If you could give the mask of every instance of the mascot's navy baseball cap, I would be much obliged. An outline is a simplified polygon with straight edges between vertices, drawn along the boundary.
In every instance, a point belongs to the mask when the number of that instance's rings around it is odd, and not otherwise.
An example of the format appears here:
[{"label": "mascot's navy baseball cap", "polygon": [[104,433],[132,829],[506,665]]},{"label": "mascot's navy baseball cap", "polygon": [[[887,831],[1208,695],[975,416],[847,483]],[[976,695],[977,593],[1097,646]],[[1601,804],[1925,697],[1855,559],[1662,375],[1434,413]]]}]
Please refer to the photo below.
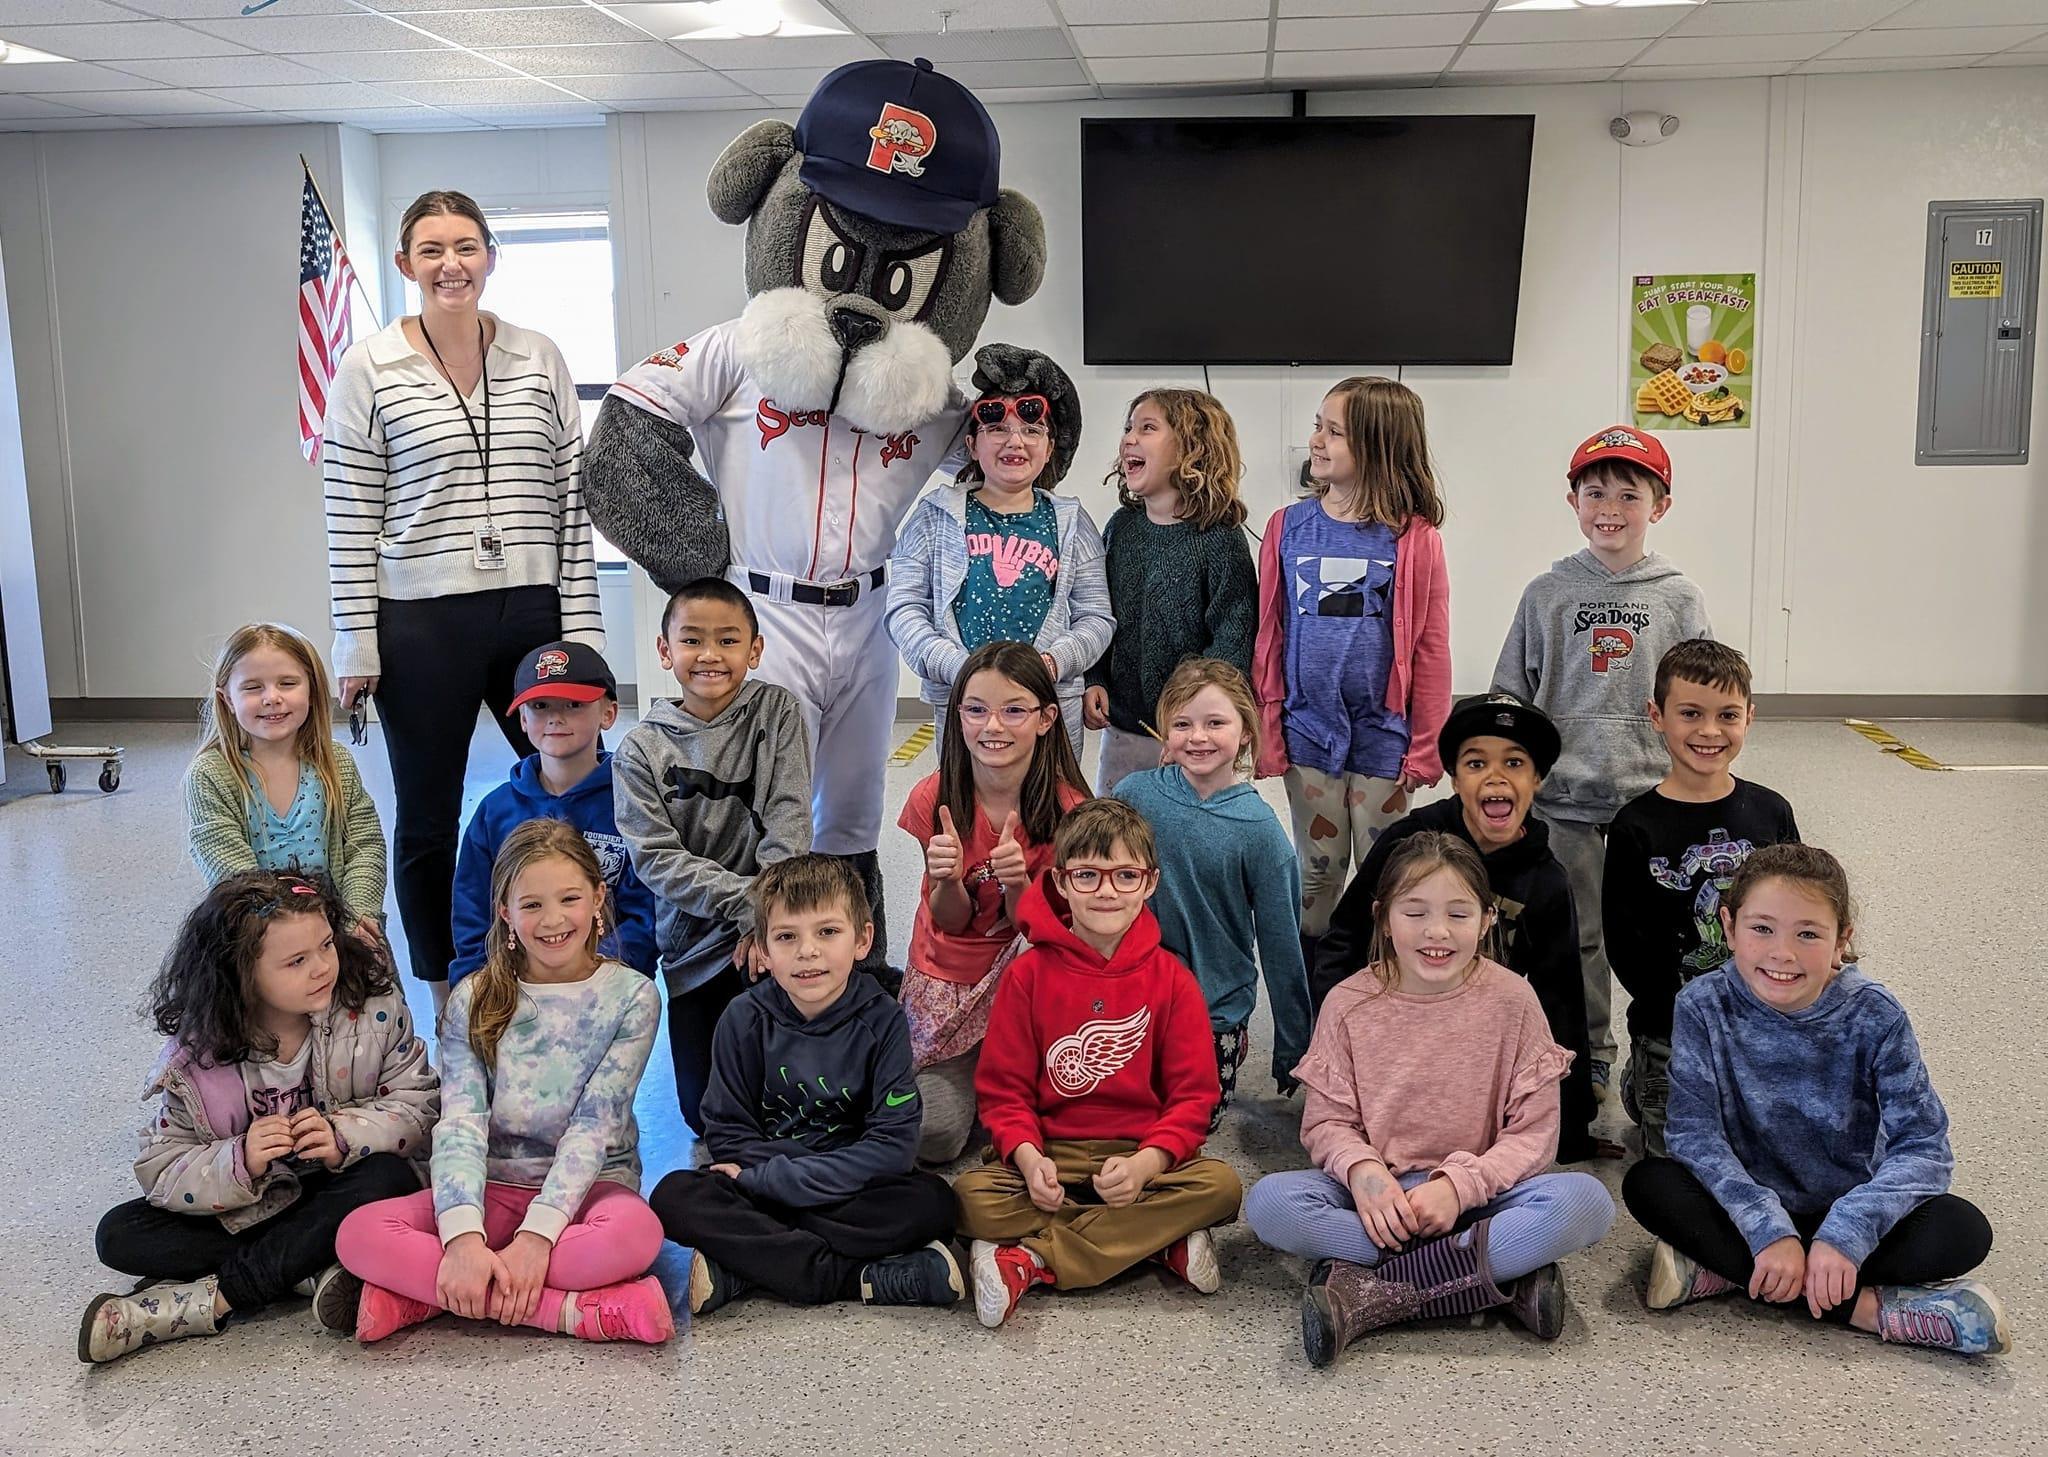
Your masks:
[{"label": "mascot's navy baseball cap", "polygon": [[979,100],[960,83],[935,71],[927,59],[873,60],[848,63],[827,74],[804,107],[795,128],[795,147],[804,157],[799,177],[808,188],[840,207],[889,225],[942,234],[959,233],[978,210],[994,205],[998,194],[1000,147],[995,125]]}]

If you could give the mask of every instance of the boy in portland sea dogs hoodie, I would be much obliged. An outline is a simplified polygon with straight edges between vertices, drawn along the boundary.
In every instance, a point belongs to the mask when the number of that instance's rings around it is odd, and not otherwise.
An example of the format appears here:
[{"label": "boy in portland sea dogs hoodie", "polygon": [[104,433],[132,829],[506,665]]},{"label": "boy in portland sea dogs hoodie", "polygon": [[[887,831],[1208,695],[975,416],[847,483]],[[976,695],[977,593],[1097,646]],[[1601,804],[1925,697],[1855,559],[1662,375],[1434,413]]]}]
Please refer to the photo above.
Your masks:
[{"label": "boy in portland sea dogs hoodie", "polygon": [[1144,904],[1159,880],[1154,837],[1142,815],[1122,801],[1097,799],[1070,811],[1054,838],[1054,868],[1025,891],[1018,920],[1032,948],[1011,962],[996,993],[976,1078],[977,1102],[992,1139],[987,1163],[955,1180],[960,1232],[970,1236],[978,1318],[991,1329],[1010,1317],[1025,1292],[1043,1283],[1067,1290],[1093,1287],[1145,1259],[1154,1259],[1199,1292],[1213,1293],[1221,1281],[1208,1228],[1235,1217],[1243,1192],[1236,1174],[1223,1162],[1198,1156],[1220,1090],[1203,993],[1186,965],[1160,947],[1158,924]]},{"label": "boy in portland sea dogs hoodie", "polygon": [[1646,715],[1652,681],[1663,654],[1682,640],[1712,637],[1703,595],[1673,563],[1646,549],[1647,530],[1670,509],[1673,473],[1668,453],[1653,435],[1616,424],[1584,440],[1569,462],[1567,497],[1588,547],[1559,561],[1526,587],[1494,671],[1492,686],[1532,702],[1555,723],[1562,750],[1536,797],[1536,811],[1551,829],[1551,848],[1570,879],[1577,921],[1595,1095],[1605,1097],[1616,1046],[1611,1027],[1612,977],[1602,938],[1601,888],[1607,828],[1620,808],[1661,781],[1668,763],[1663,742]]}]

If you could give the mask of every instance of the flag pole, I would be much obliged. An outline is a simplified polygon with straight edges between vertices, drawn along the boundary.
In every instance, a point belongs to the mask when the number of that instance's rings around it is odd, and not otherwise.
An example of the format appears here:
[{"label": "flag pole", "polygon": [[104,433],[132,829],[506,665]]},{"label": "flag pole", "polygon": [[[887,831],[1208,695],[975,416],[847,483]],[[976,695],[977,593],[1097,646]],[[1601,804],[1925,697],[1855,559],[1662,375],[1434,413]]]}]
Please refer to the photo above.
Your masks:
[{"label": "flag pole", "polygon": [[[335,240],[335,246],[346,256],[345,242],[331,210],[305,156],[302,152],[299,156],[306,179],[311,186]],[[376,309],[365,288],[359,271],[351,267],[350,274],[357,293],[370,317],[373,326],[380,329],[382,325]]]}]

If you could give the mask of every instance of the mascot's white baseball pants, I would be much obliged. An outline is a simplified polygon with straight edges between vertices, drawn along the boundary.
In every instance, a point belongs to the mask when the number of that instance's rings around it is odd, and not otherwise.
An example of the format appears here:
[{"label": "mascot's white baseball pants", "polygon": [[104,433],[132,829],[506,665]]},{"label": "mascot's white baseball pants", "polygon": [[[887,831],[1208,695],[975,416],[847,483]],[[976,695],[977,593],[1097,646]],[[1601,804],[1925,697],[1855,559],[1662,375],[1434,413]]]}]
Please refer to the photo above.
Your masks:
[{"label": "mascot's white baseball pants", "polygon": [[[843,855],[872,851],[879,846],[884,800],[886,764],[896,711],[900,661],[885,627],[888,586],[864,589],[850,606],[828,606],[784,600],[752,590],[747,569],[735,567],[729,577],[748,594],[759,617],[764,649],[758,676],[788,688],[800,702],[813,751],[813,851]],[[786,589],[787,577],[776,577],[776,585]]]}]

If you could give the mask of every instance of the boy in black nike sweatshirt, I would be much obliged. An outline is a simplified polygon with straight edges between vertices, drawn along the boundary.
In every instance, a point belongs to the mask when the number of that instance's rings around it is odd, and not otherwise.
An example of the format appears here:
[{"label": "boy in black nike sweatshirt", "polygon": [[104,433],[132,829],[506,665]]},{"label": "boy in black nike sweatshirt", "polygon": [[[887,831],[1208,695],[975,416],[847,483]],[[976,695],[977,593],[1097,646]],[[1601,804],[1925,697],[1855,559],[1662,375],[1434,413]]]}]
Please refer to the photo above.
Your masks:
[{"label": "boy in black nike sweatshirt", "polygon": [[965,1289],[948,1244],[955,1223],[953,1194],[942,1178],[914,1170],[921,1116],[905,1014],[871,977],[854,969],[874,936],[864,886],[845,858],[804,853],[764,869],[753,883],[755,921],[771,972],[728,1005],[713,1034],[711,1075],[703,1103],[710,1168],[669,1173],[649,1198],[669,1238],[692,1249],[689,1308],[700,1316],[759,1286],[800,1305],[856,1298],[870,1304],[947,1305]]},{"label": "boy in black nike sweatshirt", "polygon": [[1574,1054],[1561,1089],[1560,1163],[1621,1156],[1621,1146],[1594,1139],[1590,1128],[1595,1116],[1576,917],[1567,874],[1549,846],[1549,826],[1529,813],[1537,790],[1559,755],[1559,732],[1542,710],[1510,693],[1498,692],[1467,698],[1455,706],[1439,734],[1439,752],[1456,794],[1423,806],[1381,832],[1338,904],[1309,976],[1312,1008],[1318,1014],[1327,991],[1368,963],[1377,883],[1394,846],[1415,833],[1433,829],[1455,835],[1478,849],[1496,899],[1502,963],[1528,980],[1542,1005],[1554,1040]]}]

